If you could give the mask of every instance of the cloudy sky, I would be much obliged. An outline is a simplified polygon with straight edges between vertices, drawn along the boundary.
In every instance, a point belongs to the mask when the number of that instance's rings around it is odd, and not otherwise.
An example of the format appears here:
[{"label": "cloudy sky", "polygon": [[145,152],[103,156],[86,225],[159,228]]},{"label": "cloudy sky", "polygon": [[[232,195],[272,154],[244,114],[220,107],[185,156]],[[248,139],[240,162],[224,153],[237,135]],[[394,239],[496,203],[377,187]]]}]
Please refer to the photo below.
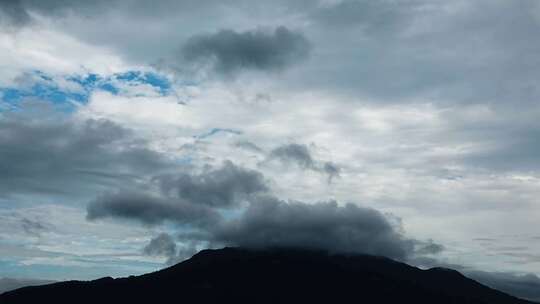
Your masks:
[{"label": "cloudy sky", "polygon": [[45,280],[86,279],[147,273],[186,258],[201,248],[229,246],[297,246],[383,255],[423,267],[450,265],[494,286],[534,299],[540,297],[540,235],[538,224],[540,220],[540,59],[540,2],[491,0],[455,1],[424,0],[180,1],[78,1],[0,0],[0,276],[10,280],[34,279]]}]

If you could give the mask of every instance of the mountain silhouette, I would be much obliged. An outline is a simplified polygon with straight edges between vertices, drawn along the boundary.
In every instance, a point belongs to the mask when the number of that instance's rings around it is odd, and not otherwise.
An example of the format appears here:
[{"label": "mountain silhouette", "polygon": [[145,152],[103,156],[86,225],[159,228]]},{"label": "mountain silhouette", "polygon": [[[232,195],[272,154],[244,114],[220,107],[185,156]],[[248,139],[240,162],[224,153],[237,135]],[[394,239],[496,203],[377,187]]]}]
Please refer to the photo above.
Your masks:
[{"label": "mountain silhouette", "polygon": [[455,270],[440,268],[424,270],[386,258],[377,256],[332,254],[320,251],[284,249],[252,250],[237,248],[226,248],[215,250],[203,250],[187,260],[171,267],[145,275],[114,279],[109,277],[91,281],[69,281],[40,286],[24,287],[0,295],[0,303],[159,303],[163,302],[184,303],[351,303],[483,303],[489,304],[532,303],[490,288],[464,276]]}]

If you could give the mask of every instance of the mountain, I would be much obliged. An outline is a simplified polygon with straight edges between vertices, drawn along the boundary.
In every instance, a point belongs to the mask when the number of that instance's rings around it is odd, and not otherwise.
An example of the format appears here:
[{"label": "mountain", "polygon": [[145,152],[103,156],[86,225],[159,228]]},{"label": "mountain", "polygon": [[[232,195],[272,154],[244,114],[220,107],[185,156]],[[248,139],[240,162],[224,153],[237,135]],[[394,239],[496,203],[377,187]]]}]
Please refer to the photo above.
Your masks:
[{"label": "mountain", "polygon": [[56,281],[46,280],[23,279],[15,278],[9,278],[5,277],[7,278],[0,278],[0,294],[7,291],[17,289],[26,286],[34,286],[48,284],[53,283]]},{"label": "mountain", "polygon": [[520,304],[531,303],[487,287],[453,270],[442,268],[423,270],[387,258],[365,255],[339,255],[316,251],[284,249],[254,250],[235,248],[226,248],[217,250],[203,250],[190,259],[168,268],[146,275],[115,279],[109,277],[91,281],[71,281],[23,288],[0,294],[0,303],[154,303],[163,302],[186,303],[311,303],[315,302],[342,303],[453,303]]}]

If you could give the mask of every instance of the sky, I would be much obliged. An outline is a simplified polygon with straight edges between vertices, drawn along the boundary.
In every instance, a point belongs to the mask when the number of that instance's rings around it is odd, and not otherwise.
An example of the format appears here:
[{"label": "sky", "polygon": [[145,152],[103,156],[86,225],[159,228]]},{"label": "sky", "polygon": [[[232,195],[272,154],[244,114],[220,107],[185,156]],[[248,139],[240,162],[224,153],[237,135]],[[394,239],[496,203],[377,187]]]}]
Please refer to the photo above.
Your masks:
[{"label": "sky", "polygon": [[295,246],[342,252],[382,255],[425,268],[436,266],[453,267],[484,283],[530,299],[540,299],[540,164],[540,57],[540,1],[467,0],[418,0],[180,1],[164,0],[151,3],[143,0],[81,1],[0,0],[0,275],[7,283],[125,276],[146,273],[180,261],[205,248]]}]

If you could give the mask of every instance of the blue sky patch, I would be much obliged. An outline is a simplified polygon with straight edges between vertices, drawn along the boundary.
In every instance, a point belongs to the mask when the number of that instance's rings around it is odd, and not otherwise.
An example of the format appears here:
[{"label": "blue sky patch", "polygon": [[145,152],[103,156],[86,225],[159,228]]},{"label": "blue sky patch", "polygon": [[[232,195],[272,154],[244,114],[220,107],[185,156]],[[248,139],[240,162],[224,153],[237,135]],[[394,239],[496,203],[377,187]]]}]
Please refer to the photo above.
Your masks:
[{"label": "blue sky patch", "polygon": [[[0,100],[5,106],[0,108],[17,108],[17,106],[22,100],[33,99],[49,102],[53,104],[63,111],[71,111],[75,109],[78,104],[85,104],[93,91],[100,90],[108,92],[114,95],[122,94],[120,86],[123,84],[136,86],[137,85],[146,84],[152,86],[162,96],[170,94],[171,83],[166,77],[151,72],[131,71],[115,74],[107,77],[103,77],[97,74],[91,73],[84,75],[75,75],[63,76],[59,79],[40,71],[34,71],[24,75],[23,82],[25,83],[18,86],[10,87],[0,87]],[[60,81],[69,85],[65,86],[59,85]]]},{"label": "blue sky patch", "polygon": [[152,86],[158,90],[162,95],[167,95],[171,87],[171,83],[167,78],[162,76],[155,73],[147,72],[133,71],[129,71],[124,73],[116,74],[112,76],[121,81],[135,83],[147,84]]},{"label": "blue sky patch", "polygon": [[81,103],[87,101],[87,95],[83,93],[77,92],[67,91],[60,88],[53,82],[48,80],[43,82],[37,82],[29,87],[21,88],[0,88],[0,97],[2,102],[8,104],[12,108],[16,108],[21,101],[29,99],[35,99],[49,102],[58,107],[58,109],[65,111],[70,111],[74,109],[77,103]]}]

